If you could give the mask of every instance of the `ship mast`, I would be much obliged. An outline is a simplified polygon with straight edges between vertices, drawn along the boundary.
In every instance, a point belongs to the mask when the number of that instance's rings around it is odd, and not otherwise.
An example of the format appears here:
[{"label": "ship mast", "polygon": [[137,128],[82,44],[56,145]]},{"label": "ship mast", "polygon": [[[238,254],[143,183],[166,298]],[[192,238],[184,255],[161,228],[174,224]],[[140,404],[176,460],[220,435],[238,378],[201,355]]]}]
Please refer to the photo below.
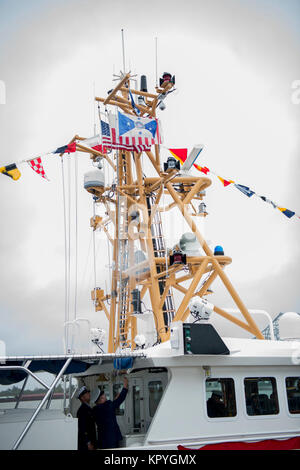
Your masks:
[{"label": "ship mast", "polygon": [[[202,297],[207,295],[211,284],[219,276],[245,320],[243,322],[219,307],[214,306],[214,311],[259,338],[263,336],[224,271],[225,266],[231,262],[231,258],[213,253],[195,223],[196,210],[193,202],[203,200],[203,191],[211,185],[211,180],[205,176],[194,176],[187,174],[180,174],[180,168],[162,168],[159,144],[154,144],[154,151],[136,152],[116,150],[113,160],[109,155],[86,148],[79,144],[78,150],[89,151],[93,159],[104,158],[113,169],[116,176],[112,185],[101,188],[95,186],[92,190],[95,200],[105,206],[107,215],[114,228],[113,238],[107,229],[108,219],[95,216],[90,223],[94,230],[103,229],[108,237],[112,246],[113,255],[111,287],[110,293],[104,295],[104,290],[98,288],[91,292],[97,311],[104,311],[109,323],[108,353],[118,349],[135,348],[135,338],[137,334],[137,316],[143,315],[141,306],[144,298],[148,296],[151,306],[148,310],[152,313],[158,342],[164,342],[170,338],[170,321],[185,321],[189,315],[188,305],[192,297],[197,296]],[[156,108],[174,86],[172,79],[161,80],[154,93],[133,89],[130,85],[131,73],[121,74],[119,82],[106,98],[95,97],[96,101],[106,106],[112,106],[129,115],[136,116],[136,109],[140,112],[139,116],[156,119]],[[177,207],[204,251],[203,256],[186,256],[185,262],[171,263],[163,235],[161,215],[164,211],[172,211]],[[155,176],[146,176],[142,162],[144,155],[155,172]],[[173,288],[184,296],[176,307],[173,296]],[[171,203],[164,208],[161,204],[163,194],[171,197]],[[131,96],[144,98],[134,103]]]}]

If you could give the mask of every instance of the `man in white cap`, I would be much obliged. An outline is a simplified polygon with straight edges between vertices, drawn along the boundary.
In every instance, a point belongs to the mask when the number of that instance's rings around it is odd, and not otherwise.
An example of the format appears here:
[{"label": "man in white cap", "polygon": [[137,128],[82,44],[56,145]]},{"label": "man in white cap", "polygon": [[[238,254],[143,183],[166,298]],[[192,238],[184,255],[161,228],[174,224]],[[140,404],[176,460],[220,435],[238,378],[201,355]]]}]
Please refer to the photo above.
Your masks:
[{"label": "man in white cap", "polygon": [[116,410],[126,398],[128,391],[128,381],[125,376],[123,380],[124,385],[118,397],[113,401],[107,400],[104,392],[98,389],[94,397],[94,401],[96,405],[93,409],[93,413],[98,432],[98,448],[106,449],[118,447],[120,441],[122,437],[117,421],[115,412]]},{"label": "man in white cap", "polygon": [[78,450],[94,450],[96,446],[96,429],[92,411],[91,407],[89,406],[90,400],[90,391],[84,386],[78,390],[77,394],[77,398],[81,401],[81,405],[77,412],[78,424]]}]

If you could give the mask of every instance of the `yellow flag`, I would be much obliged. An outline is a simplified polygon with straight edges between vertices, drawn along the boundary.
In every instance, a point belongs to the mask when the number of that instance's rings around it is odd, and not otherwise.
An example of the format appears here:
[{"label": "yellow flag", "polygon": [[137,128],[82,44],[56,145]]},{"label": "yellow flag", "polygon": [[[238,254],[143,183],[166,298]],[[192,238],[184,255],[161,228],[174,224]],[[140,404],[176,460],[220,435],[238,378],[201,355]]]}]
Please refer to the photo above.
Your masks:
[{"label": "yellow flag", "polygon": [[14,180],[18,180],[21,176],[21,174],[16,165],[15,164],[11,164],[0,168],[0,173],[2,173],[8,176]]}]

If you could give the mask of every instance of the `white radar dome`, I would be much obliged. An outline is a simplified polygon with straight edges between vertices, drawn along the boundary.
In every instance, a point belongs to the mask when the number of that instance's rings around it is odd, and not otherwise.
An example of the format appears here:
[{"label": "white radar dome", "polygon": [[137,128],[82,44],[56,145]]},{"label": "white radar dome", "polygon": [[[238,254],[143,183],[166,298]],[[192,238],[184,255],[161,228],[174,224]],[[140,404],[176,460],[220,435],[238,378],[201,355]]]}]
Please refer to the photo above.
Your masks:
[{"label": "white radar dome", "polygon": [[104,190],[105,186],[105,179],[104,172],[99,169],[96,169],[85,173],[84,178],[84,189],[85,189],[92,194],[96,194],[97,195],[98,193],[102,194]]}]

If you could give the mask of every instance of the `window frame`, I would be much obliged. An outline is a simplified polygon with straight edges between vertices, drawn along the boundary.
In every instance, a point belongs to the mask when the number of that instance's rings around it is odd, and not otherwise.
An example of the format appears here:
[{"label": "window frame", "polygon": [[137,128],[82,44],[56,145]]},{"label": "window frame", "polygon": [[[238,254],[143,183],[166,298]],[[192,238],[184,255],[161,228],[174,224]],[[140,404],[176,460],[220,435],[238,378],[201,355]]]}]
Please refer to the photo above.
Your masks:
[{"label": "window frame", "polygon": [[[288,378],[295,377],[292,375],[284,375],[283,380],[284,394],[285,398],[284,398],[286,406],[286,410],[289,417],[294,418],[300,418],[300,413],[291,413],[289,409],[288,399],[287,392],[286,383],[286,379]],[[300,376],[298,376],[299,378],[300,380]]]},{"label": "window frame", "polygon": [[[156,414],[158,408],[163,396],[165,391],[163,382],[162,378],[159,378],[155,379],[154,381],[154,379],[147,381],[146,387],[147,385],[148,405],[148,413],[149,417],[153,420],[153,419]],[[159,401],[156,407],[155,411],[153,415],[151,415],[150,410],[150,394],[149,385],[153,382],[160,382],[162,390],[162,393]]]},{"label": "window frame", "polygon": [[[243,397],[243,406],[244,414],[247,418],[251,420],[262,419],[274,419],[279,418],[282,414],[282,404],[280,398],[280,389],[277,384],[281,385],[281,377],[276,376],[272,375],[264,376],[259,376],[256,374],[248,374],[245,376],[241,377],[242,385],[241,389],[244,391],[242,391]],[[268,378],[273,378],[275,381],[276,390],[277,394],[278,406],[279,409],[278,413],[274,414],[252,415],[249,415],[247,412],[246,396],[245,389],[245,379],[247,379],[248,378],[255,378],[259,379]]]},{"label": "window frame", "polygon": [[[204,417],[205,417],[207,421],[215,423],[223,422],[224,421],[228,422],[229,421],[234,421],[238,419],[239,419],[239,411],[238,398],[236,385],[237,381],[237,377],[231,377],[226,374],[227,375],[217,376],[204,377],[203,386],[203,390],[204,412]],[[235,399],[236,411],[236,416],[216,417],[209,417],[207,410],[206,389],[206,382],[209,380],[219,380],[230,379],[233,381]]]},{"label": "window frame", "polygon": [[[136,432],[132,431],[132,434],[136,435],[144,433],[143,432],[143,428],[145,419],[144,416],[143,404],[144,400],[144,389],[143,391],[144,385],[142,380],[140,383],[138,378],[138,383],[134,382],[132,383],[131,390],[131,394],[130,398],[131,402],[132,412],[131,417],[132,415],[132,430],[138,430]],[[137,400],[133,398],[135,398],[135,393],[134,389],[138,387],[139,388],[139,392],[140,396],[138,401],[139,407],[138,406],[139,413],[139,417],[140,427],[134,425],[137,423],[135,411],[136,409],[135,407]]]}]

